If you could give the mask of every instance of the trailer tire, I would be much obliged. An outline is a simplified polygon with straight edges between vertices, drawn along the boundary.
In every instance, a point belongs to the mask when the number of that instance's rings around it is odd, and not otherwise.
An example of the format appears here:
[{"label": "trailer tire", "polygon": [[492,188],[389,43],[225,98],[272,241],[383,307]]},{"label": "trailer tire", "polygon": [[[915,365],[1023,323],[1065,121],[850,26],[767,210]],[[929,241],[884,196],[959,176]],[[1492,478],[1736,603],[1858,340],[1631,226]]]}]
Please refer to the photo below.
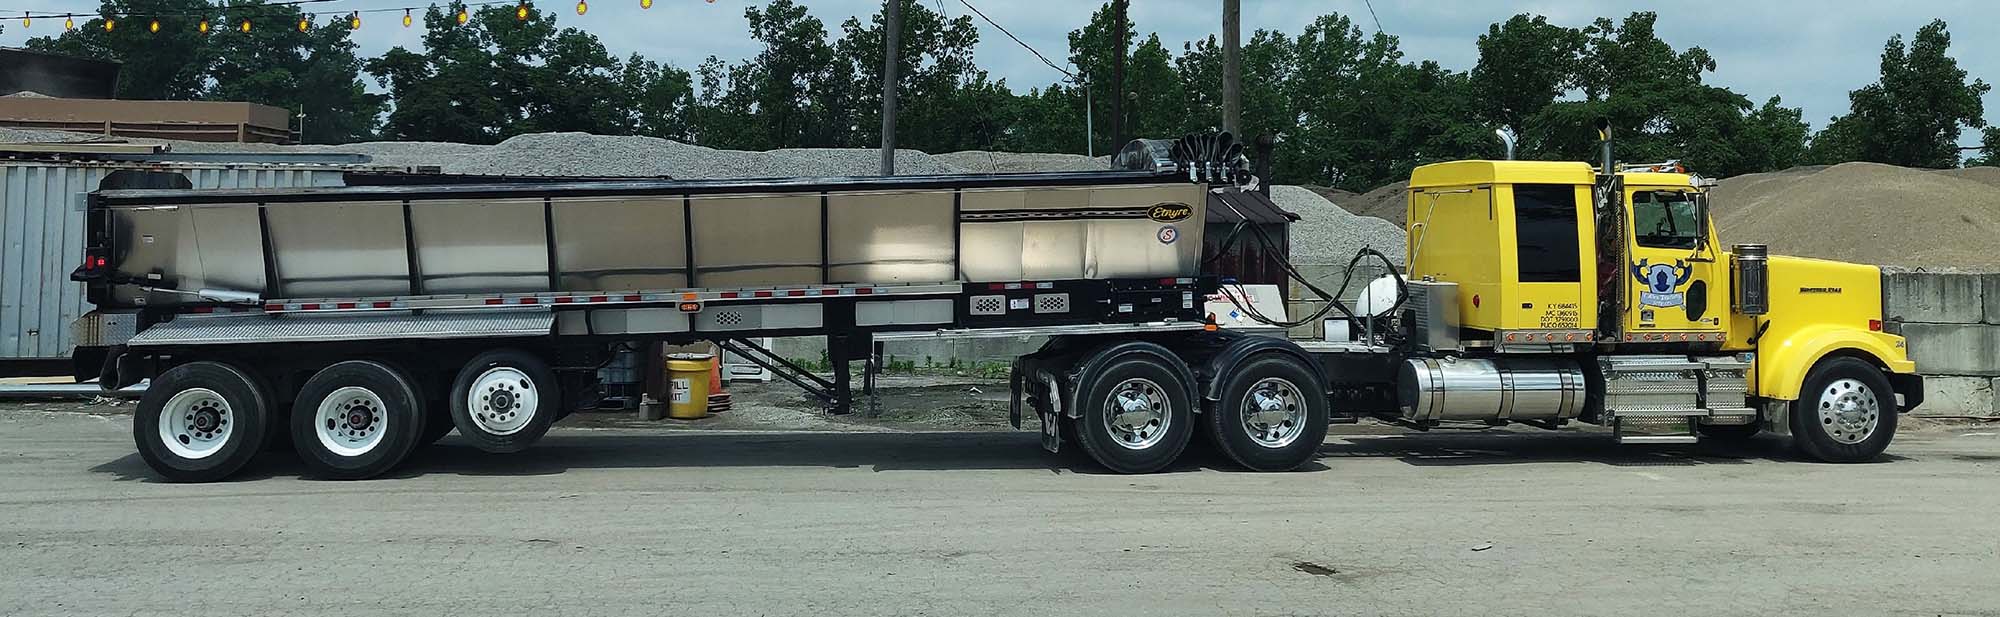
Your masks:
[{"label": "trailer tire", "polygon": [[303,386],[293,406],[291,423],[294,446],[311,475],[329,479],[365,479],[383,474],[402,462],[413,451],[424,431],[425,414],[417,388],[406,374],[384,363],[364,360],[341,361],[317,372]]},{"label": "trailer tire", "polygon": [[459,372],[450,392],[452,421],[460,434],[481,450],[493,453],[509,453],[524,450],[539,440],[559,416],[563,401],[555,375],[545,362],[524,351],[513,349],[498,349],[479,354]]},{"label": "trailer tire", "polygon": [[1829,463],[1853,463],[1874,460],[1887,448],[1896,429],[1898,411],[1891,384],[1878,368],[1863,360],[1851,357],[1833,357],[1821,361],[1808,372],[1798,399],[1792,402],[1789,417],[1795,448],[1806,457]]},{"label": "trailer tire", "polygon": [[1328,428],[1328,403],[1313,373],[1288,356],[1264,354],[1240,365],[1229,375],[1214,409],[1207,414],[1205,425],[1213,443],[1232,460],[1253,471],[1289,471],[1314,460]]},{"label": "trailer tire", "polygon": [[133,417],[133,435],[143,462],[169,482],[209,482],[224,479],[241,470],[262,449],[269,419],[271,395],[248,373],[222,362],[198,361],[173,367],[154,379],[142,397]]},{"label": "trailer tire", "polygon": [[1194,430],[1191,395],[1182,375],[1156,354],[1137,352],[1111,359],[1095,376],[1085,375],[1076,402],[1082,415],[1074,422],[1076,440],[1095,461],[1114,472],[1132,474],[1155,472],[1173,463],[1186,447]]}]

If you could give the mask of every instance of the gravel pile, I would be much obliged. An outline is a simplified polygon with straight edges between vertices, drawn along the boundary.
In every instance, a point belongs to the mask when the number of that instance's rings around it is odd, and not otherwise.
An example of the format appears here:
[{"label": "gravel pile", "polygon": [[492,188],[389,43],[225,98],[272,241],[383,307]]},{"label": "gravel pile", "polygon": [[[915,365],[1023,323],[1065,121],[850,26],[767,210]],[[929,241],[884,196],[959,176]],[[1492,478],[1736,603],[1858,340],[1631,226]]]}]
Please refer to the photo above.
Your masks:
[{"label": "gravel pile", "polygon": [[83,133],[0,128],[0,143],[68,143],[92,141],[100,137]]},{"label": "gravel pile", "polygon": [[1780,172],[1745,175],[1724,180],[1710,194],[1722,244],[1750,242],[1770,244],[1772,253],[1873,264],[1984,269],[2000,269],[2000,251],[1995,251],[1995,238],[2000,236],[2000,168],[1934,171],[1870,163],[1846,163],[1835,166],[1798,168]]},{"label": "gravel pile", "polygon": [[937,162],[949,167],[956,173],[1012,173],[1054,171],[1090,171],[1109,169],[1110,157],[1092,157],[1070,154],[1024,153],[994,152],[973,150],[949,153],[932,156]]},{"label": "gravel pile", "polygon": [[1408,185],[1407,180],[1379,187],[1362,195],[1339,189],[1313,186],[1311,190],[1332,201],[1346,210],[1354,214],[1379,218],[1401,225],[1406,219],[1406,196]]},{"label": "gravel pile", "polygon": [[1271,198],[1279,206],[1302,217],[1291,228],[1291,259],[1298,265],[1346,265],[1362,247],[1370,247],[1387,254],[1399,267],[1403,263],[1405,248],[1405,232],[1398,224],[1378,218],[1353,214],[1311,190],[1300,186],[1280,185],[1272,187]]}]

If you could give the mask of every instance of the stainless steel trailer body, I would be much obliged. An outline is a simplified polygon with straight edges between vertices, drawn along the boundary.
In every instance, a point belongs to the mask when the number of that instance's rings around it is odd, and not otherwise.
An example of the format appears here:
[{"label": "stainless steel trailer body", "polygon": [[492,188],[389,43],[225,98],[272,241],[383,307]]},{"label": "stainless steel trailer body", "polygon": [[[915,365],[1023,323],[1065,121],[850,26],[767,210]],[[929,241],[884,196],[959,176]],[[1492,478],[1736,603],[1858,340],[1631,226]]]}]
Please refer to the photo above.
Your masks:
[{"label": "stainless steel trailer body", "polygon": [[[327,477],[370,477],[395,466],[411,449],[454,429],[484,450],[509,453],[529,446],[556,420],[600,389],[647,344],[714,340],[822,397],[834,414],[848,409],[847,362],[868,356],[875,334],[1001,331],[1113,342],[1198,335],[1205,328],[1202,301],[1215,282],[1200,275],[1206,194],[1246,180],[1239,151],[1214,149],[1227,163],[1161,156],[1168,148],[1140,146],[1123,171],[1069,173],[706,181],[589,181],[212,191],[164,190],[101,191],[92,195],[82,265],[73,274],[99,309],[78,322],[93,345],[76,354],[109,388],[152,377],[135,422],[135,440],[148,463],[171,480],[212,480],[236,471],[267,436],[286,433],[310,468]],[[1173,460],[1190,434],[1194,384],[1187,368],[1156,362],[1136,370],[1128,357],[1103,376],[1116,391],[1075,407],[1117,416],[1077,430],[1101,446],[1095,456],[1116,470],[1148,471]],[[792,365],[753,344],[761,336],[825,336],[835,369],[830,379]]]},{"label": "stainless steel trailer body", "polygon": [[345,171],[380,169],[360,164],[247,163],[243,162],[160,160],[153,154],[151,160],[0,160],[0,375],[67,374],[74,339],[70,323],[91,309],[82,287],[69,283],[69,275],[83,251],[86,197],[91,191],[132,185],[125,180],[137,178],[135,171],[149,175],[174,174],[196,189],[219,189],[341,186]]}]

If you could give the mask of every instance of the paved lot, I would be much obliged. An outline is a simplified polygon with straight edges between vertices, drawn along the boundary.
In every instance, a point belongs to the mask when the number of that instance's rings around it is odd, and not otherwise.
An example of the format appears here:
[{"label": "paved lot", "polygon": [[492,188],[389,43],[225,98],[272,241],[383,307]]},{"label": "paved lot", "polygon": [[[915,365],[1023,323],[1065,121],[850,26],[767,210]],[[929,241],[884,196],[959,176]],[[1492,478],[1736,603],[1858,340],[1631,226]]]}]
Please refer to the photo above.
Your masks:
[{"label": "paved lot", "polygon": [[156,484],[132,450],[126,415],[44,411],[0,403],[0,614],[201,615],[1073,615],[1997,615],[2000,609],[2000,443],[1994,428],[1933,429],[1899,439],[1890,462],[1839,467],[1788,460],[1776,440],[1740,448],[1622,449],[1595,435],[1530,432],[1352,436],[1329,439],[1320,468],[1289,474],[1239,474],[1205,459],[1170,473],[1136,477],[1099,474],[1085,464],[1038,452],[1034,433],[735,432],[560,428],[536,450],[508,457],[482,454],[451,439],[421,452],[395,478],[348,483],[301,480],[297,464],[269,454],[241,481],[204,485]]}]

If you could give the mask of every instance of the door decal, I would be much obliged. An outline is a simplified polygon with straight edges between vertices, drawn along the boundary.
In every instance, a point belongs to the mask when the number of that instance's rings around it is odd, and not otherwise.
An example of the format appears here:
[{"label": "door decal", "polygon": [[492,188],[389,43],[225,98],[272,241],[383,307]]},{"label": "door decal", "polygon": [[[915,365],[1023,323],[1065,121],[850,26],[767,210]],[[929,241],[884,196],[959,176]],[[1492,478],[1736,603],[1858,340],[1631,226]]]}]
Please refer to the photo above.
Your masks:
[{"label": "door decal", "polygon": [[1659,264],[1650,264],[1648,259],[1643,259],[1632,266],[1632,274],[1643,286],[1640,295],[1640,304],[1645,306],[1664,307],[1676,307],[1685,304],[1685,293],[1677,290],[1692,279],[1692,267],[1687,265],[1683,260],[1676,260],[1673,265]]}]

